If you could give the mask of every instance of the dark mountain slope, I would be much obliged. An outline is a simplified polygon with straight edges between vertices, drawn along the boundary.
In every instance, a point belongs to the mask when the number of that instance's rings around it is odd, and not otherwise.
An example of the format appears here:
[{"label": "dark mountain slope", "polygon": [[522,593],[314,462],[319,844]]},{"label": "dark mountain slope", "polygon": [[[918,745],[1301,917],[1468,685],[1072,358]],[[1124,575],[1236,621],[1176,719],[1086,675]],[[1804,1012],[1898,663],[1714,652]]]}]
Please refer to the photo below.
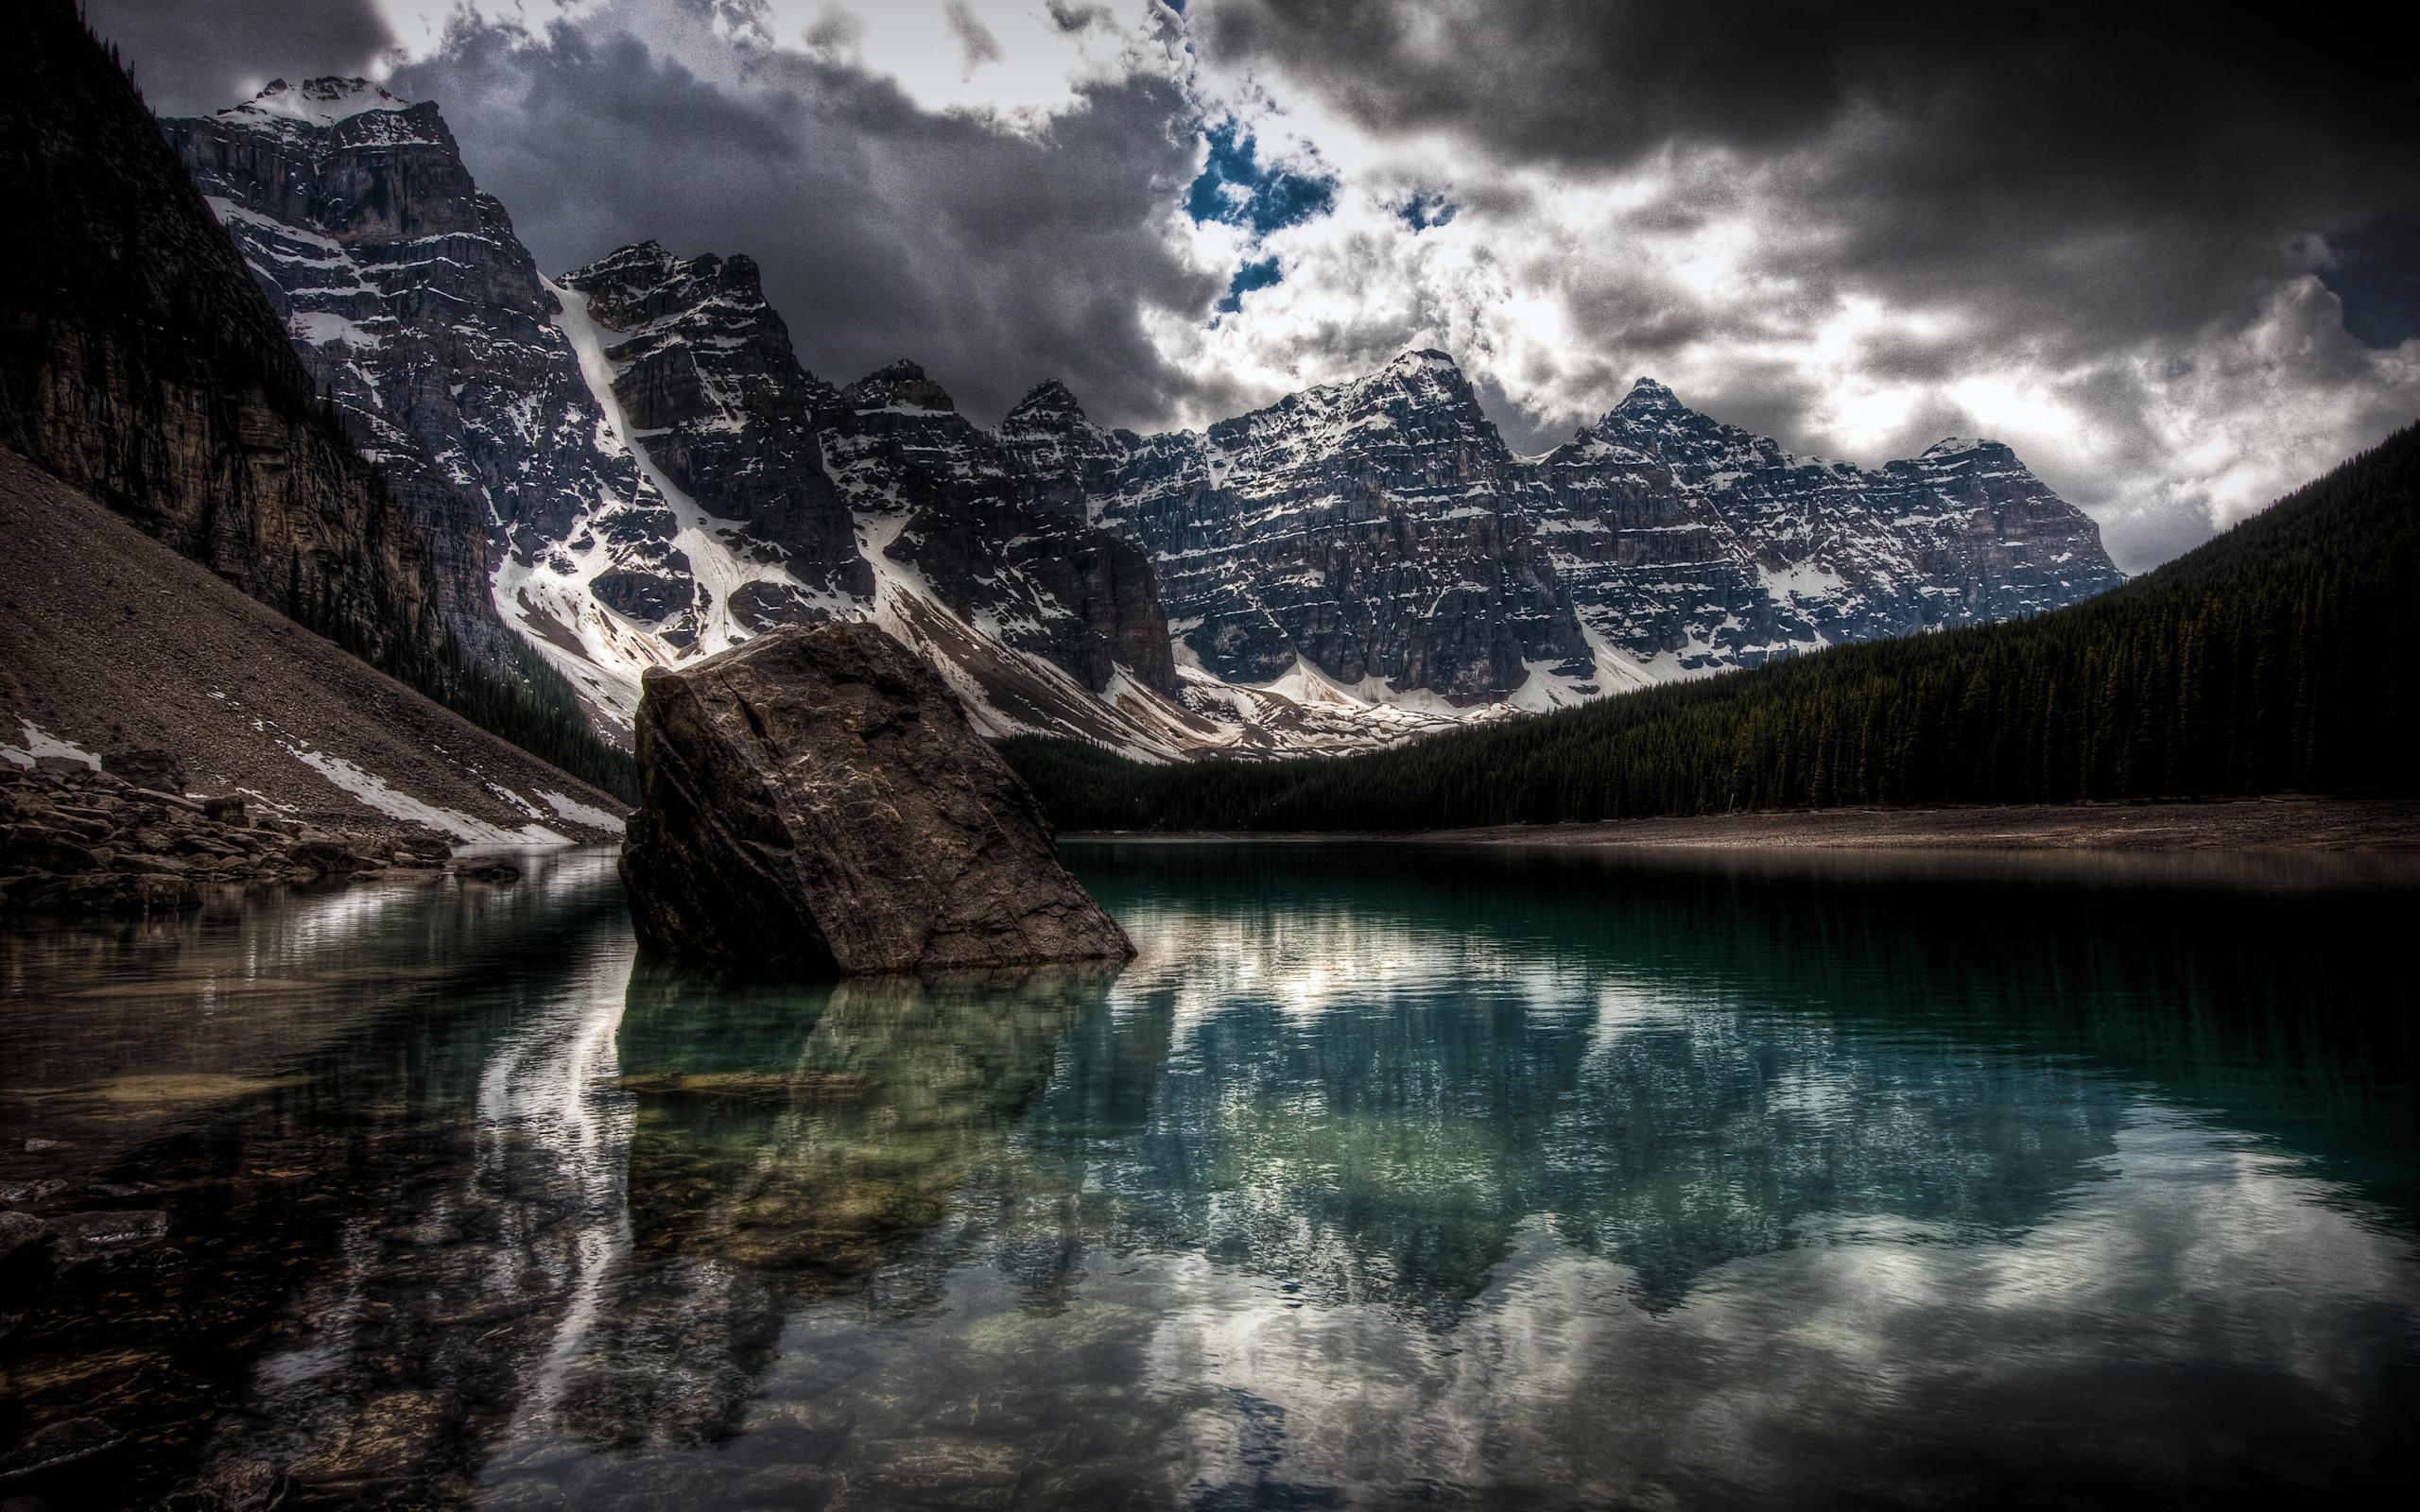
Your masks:
[{"label": "dark mountain slope", "polygon": [[64,0],[36,0],[20,8],[0,62],[0,201],[11,206],[11,232],[0,240],[0,438],[251,595],[548,758],[603,779],[615,769],[578,718],[568,687],[502,631],[471,647],[445,622],[438,566],[376,472],[362,459],[290,350],[285,332],[127,78]]},{"label": "dark mountain slope", "polygon": [[1013,741],[1007,751],[1063,828],[1390,830],[1860,804],[2032,802],[2295,791],[2420,794],[2420,427],[2410,427],[2178,561],[2092,601],[2024,620],[1824,651],[1751,672],[1640,693],[1510,726],[1441,734],[1397,749],[1345,760],[1145,767],[1063,742]]},{"label": "dark mountain slope", "polygon": [[26,751],[60,741],[95,753],[130,746],[175,749],[203,792],[245,791],[280,815],[358,837],[422,828],[457,843],[542,839],[532,825],[564,838],[605,843],[616,838],[618,804],[484,731],[234,589],[93,500],[17,457],[0,452],[0,539],[43,541],[46,553],[0,551],[0,746]]}]

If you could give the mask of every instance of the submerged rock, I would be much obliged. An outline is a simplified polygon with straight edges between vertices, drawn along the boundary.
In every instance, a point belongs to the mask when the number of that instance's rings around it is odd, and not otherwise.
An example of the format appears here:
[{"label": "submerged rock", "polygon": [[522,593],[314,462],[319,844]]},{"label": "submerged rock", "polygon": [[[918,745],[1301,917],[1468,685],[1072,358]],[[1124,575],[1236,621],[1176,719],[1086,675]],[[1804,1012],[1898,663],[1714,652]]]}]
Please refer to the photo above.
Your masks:
[{"label": "submerged rock", "polygon": [[151,1210],[128,1210],[66,1214],[51,1220],[54,1252],[60,1265],[71,1265],[140,1249],[160,1242],[166,1234],[168,1223],[165,1213]]},{"label": "submerged rock", "polygon": [[53,1422],[34,1432],[20,1444],[0,1456],[0,1485],[68,1466],[117,1448],[125,1442],[124,1435],[105,1420],[95,1418],[75,1418]]},{"label": "submerged rock", "polygon": [[683,671],[649,670],[636,726],[643,805],[631,823],[621,863],[640,939],[666,954],[717,965],[810,972],[905,971],[1132,957],[1129,939],[1058,862],[1046,818],[1024,784],[973,730],[941,678],[891,637],[870,626],[837,623],[778,630]]}]

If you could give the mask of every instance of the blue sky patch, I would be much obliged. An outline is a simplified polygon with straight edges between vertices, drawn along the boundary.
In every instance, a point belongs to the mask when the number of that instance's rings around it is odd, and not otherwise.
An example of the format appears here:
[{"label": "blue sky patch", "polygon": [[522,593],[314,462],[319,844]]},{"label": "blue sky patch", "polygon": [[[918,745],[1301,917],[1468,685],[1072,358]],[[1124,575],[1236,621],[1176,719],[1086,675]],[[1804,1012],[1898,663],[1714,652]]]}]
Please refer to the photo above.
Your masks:
[{"label": "blue sky patch", "polygon": [[2420,334],[2420,211],[2384,217],[2350,234],[2331,238],[2332,260],[2317,269],[2321,283],[2341,300],[2343,328],[2361,343],[2376,350],[2391,350]]},{"label": "blue sky patch", "polygon": [[1271,256],[1243,264],[1231,281],[1228,291],[1216,307],[1220,314],[1239,312],[1242,294],[1253,290],[1271,286],[1283,281],[1283,271],[1278,258]]},{"label": "blue sky patch", "polygon": [[1442,192],[1423,191],[1396,209],[1396,215],[1416,232],[1445,225],[1453,219],[1461,207]]},{"label": "blue sky patch", "polygon": [[1280,167],[1265,167],[1257,161],[1256,139],[1231,118],[1203,129],[1210,150],[1204,167],[1188,189],[1185,211],[1196,223],[1216,221],[1246,228],[1257,236],[1327,214],[1334,209],[1337,181],[1332,176],[1309,177]]}]

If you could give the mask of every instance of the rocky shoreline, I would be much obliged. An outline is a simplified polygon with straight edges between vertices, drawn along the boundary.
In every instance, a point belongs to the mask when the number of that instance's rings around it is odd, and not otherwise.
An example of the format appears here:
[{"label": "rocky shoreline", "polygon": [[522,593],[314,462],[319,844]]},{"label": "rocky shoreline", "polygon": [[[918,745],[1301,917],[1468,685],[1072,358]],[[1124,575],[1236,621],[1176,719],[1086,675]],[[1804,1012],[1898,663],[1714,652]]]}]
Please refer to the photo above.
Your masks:
[{"label": "rocky shoreline", "polygon": [[105,756],[102,770],[70,758],[44,757],[29,768],[0,766],[0,916],[48,914],[137,916],[199,907],[204,886],[340,882],[385,872],[453,870],[500,881],[518,875],[510,863],[489,858],[455,858],[447,842],[427,831],[403,826],[335,829],[257,808],[245,795],[194,796],[183,791],[185,776],[174,758],[159,751],[125,751]]}]

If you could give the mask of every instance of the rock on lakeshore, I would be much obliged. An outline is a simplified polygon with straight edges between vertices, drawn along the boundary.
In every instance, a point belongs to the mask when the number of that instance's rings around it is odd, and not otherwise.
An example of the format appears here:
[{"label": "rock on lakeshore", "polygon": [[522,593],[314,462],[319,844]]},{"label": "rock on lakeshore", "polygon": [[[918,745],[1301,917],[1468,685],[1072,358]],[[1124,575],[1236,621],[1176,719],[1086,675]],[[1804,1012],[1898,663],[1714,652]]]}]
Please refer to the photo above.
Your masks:
[{"label": "rock on lakeshore", "polygon": [[26,913],[137,916],[171,914],[201,904],[201,885],[337,881],[394,868],[434,868],[446,860],[449,847],[425,834],[396,835],[385,841],[338,835],[266,812],[253,814],[240,794],[200,798],[138,785],[136,776],[183,784],[183,764],[169,752],[111,752],[100,771],[69,758],[44,757],[28,770],[0,764],[0,917]]},{"label": "rock on lakeshore", "polygon": [[631,822],[621,864],[639,936],[652,950],[717,966],[809,972],[911,971],[1132,956],[1129,939],[1058,862],[1046,818],[1024,784],[969,727],[956,700],[935,672],[885,632],[867,625],[837,623],[777,630],[683,671],[649,670],[636,726],[643,804]]}]

